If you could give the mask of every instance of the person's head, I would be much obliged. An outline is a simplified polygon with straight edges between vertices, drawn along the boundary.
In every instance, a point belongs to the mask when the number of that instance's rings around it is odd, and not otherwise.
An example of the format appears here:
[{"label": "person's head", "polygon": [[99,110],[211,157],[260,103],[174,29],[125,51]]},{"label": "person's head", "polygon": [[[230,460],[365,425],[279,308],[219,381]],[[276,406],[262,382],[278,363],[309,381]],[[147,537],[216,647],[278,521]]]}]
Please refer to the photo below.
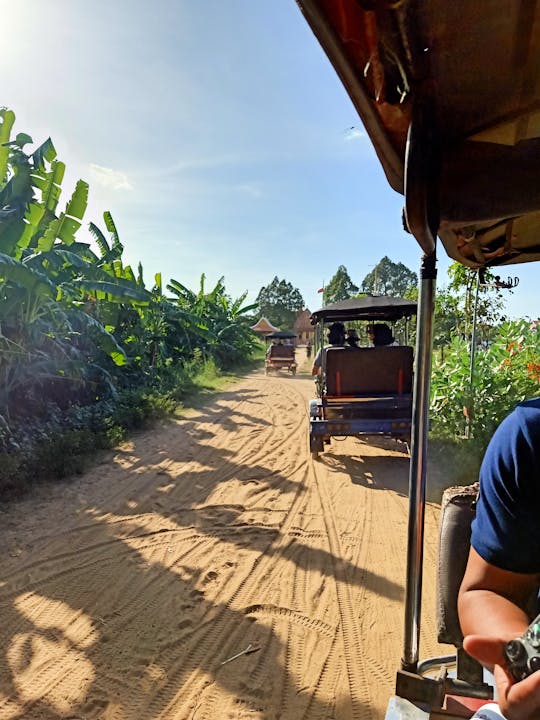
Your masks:
[{"label": "person's head", "polygon": [[386,323],[377,323],[368,326],[368,337],[374,346],[380,346],[391,345],[394,341],[391,329]]},{"label": "person's head", "polygon": [[331,345],[343,345],[345,341],[345,328],[342,322],[335,322],[330,325],[328,336],[328,340]]},{"label": "person's head", "polygon": [[347,332],[346,343],[353,347],[357,346],[359,339],[358,335],[355,329],[353,328],[348,328]]}]

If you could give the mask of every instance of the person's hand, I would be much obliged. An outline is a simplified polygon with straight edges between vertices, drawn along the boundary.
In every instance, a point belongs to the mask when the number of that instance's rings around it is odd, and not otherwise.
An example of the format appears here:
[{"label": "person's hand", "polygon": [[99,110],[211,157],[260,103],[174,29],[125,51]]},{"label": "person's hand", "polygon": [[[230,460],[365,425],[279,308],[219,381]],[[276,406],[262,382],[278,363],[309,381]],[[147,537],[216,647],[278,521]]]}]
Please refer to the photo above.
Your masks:
[{"label": "person's hand", "polygon": [[497,638],[471,635],[465,638],[463,646],[466,652],[485,666],[492,667],[498,695],[498,701],[501,711],[507,720],[538,720],[540,716],[540,670],[521,681],[517,682],[506,668],[504,649],[506,642]]}]

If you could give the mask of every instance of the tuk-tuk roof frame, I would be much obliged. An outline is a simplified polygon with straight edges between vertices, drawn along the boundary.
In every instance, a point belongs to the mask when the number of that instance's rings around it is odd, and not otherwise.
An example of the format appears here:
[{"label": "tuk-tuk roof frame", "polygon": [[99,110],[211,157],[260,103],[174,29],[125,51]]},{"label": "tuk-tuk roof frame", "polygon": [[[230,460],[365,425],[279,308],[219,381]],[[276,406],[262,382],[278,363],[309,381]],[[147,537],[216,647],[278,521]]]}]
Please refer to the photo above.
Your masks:
[{"label": "tuk-tuk roof frame", "polygon": [[348,299],[330,304],[312,313],[311,318],[311,323],[316,324],[320,322],[330,323],[336,321],[394,321],[404,318],[409,318],[417,313],[417,302],[400,297],[367,295],[362,297]]},{"label": "tuk-tuk roof frame", "polygon": [[297,335],[290,331],[284,331],[278,330],[280,331],[274,331],[265,335],[266,339],[292,339],[297,337]]},{"label": "tuk-tuk roof frame", "polygon": [[[540,5],[523,0],[485,0],[481,3],[438,0],[296,0],[305,17],[336,70],[357,111],[372,142],[392,189],[407,195],[407,154],[410,128],[421,105],[423,109],[427,146],[432,152],[429,175],[438,217],[433,227],[449,256],[468,267],[479,268],[540,260],[540,53]],[[433,238],[418,232],[409,222],[409,228],[426,254],[434,252]]]}]

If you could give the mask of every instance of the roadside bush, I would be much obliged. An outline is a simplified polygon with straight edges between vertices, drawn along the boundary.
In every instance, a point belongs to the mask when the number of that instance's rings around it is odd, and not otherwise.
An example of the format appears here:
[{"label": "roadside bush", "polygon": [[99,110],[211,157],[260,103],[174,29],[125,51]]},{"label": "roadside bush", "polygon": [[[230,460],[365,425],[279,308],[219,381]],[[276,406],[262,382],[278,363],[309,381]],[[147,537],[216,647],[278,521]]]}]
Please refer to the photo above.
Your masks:
[{"label": "roadside bush", "polygon": [[521,320],[501,323],[492,342],[488,345],[477,349],[472,387],[470,383],[470,347],[464,340],[456,338],[435,355],[432,377],[431,410],[433,436],[437,438],[454,439],[464,438],[468,415],[470,423],[470,441],[466,444],[470,452],[482,455],[495,429],[502,420],[517,404],[525,399],[537,396],[540,390],[540,336],[536,323]]},{"label": "roadside bush", "polygon": [[[8,424],[0,422],[0,500],[22,495],[36,482],[59,479],[82,472],[95,451],[111,448],[126,439],[130,433],[174,414],[186,399],[198,392],[215,388],[222,374],[212,359],[203,362],[199,353],[195,353],[194,359],[185,363],[158,369],[146,375],[146,384],[117,391],[116,396],[98,400],[86,406],[74,405],[65,410],[52,403],[47,404],[46,417],[20,417]],[[248,360],[242,366],[248,366],[260,361]]]}]

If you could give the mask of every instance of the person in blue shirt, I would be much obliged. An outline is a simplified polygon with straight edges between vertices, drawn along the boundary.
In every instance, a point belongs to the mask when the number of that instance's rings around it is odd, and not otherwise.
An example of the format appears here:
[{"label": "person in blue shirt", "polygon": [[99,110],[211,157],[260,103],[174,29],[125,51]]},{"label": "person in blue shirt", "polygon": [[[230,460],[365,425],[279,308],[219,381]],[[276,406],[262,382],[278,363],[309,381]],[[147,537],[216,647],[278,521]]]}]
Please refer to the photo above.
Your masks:
[{"label": "person in blue shirt", "polygon": [[480,490],[472,532],[470,554],[458,601],[459,616],[464,636],[464,650],[494,672],[500,710],[508,720],[538,720],[540,716],[540,671],[517,683],[507,669],[503,649],[507,642],[522,635],[532,619],[527,609],[540,584],[540,397],[522,403],[503,421],[494,434],[485,453],[480,473]]}]

